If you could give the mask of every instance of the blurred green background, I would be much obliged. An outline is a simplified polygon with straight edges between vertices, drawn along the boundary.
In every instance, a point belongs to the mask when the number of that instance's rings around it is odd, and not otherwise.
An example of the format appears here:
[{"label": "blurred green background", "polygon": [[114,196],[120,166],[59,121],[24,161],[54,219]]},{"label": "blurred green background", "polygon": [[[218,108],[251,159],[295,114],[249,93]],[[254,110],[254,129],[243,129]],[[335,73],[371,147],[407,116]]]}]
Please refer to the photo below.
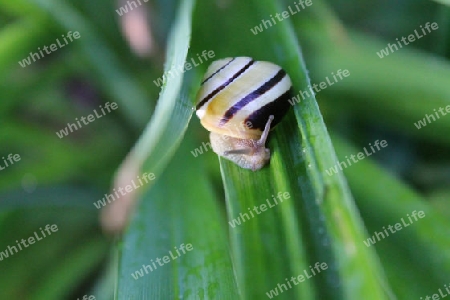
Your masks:
[{"label": "blurred green background", "polygon": [[[250,31],[271,15],[285,10],[295,1],[181,0],[141,0],[141,4],[120,16],[120,8],[130,5],[125,1],[0,0],[0,167],[6,167],[3,157],[20,154],[20,160],[0,171],[0,253],[48,225],[57,224],[58,232],[0,261],[0,299],[76,299],[91,295],[98,299],[266,299],[266,292],[318,261],[328,261],[331,271],[280,295],[276,299],[417,299],[437,293],[450,283],[450,116],[444,116],[420,129],[413,125],[436,110],[450,106],[450,6],[432,1],[312,1],[313,5],[256,35]],[[166,82],[162,91],[154,82],[166,71],[206,50],[214,51],[216,59],[233,56],[248,56],[281,64],[293,78],[295,92],[304,91],[308,83],[319,83],[339,69],[349,69],[350,76],[294,107],[269,143],[274,152],[270,166],[258,174],[244,171],[221,160],[210,150],[196,158],[190,153],[208,141],[208,133],[192,115],[195,95],[208,62]],[[153,172],[157,178],[129,199],[138,208],[117,205],[119,214],[103,214],[94,204],[112,190],[144,172]],[[293,205],[268,214],[240,231],[227,225],[238,213],[276,192],[289,190],[293,198]],[[176,246],[193,241],[195,251],[138,281],[129,274]],[[356,154],[376,140],[388,140],[389,147],[347,168],[344,173],[330,180],[323,171],[350,154]],[[415,211],[425,210],[426,218],[368,248],[362,241]],[[377,53],[399,38],[412,34],[428,22],[436,22],[440,28],[381,59]],[[119,108],[59,139],[57,132],[109,103],[116,102]],[[18,63],[71,32],[79,31],[80,37],[25,67]],[[129,221],[122,236],[101,228],[101,221],[118,226],[129,210]],[[315,207],[310,200],[321,198],[325,204]],[[308,171],[312,160],[319,172]],[[304,148],[305,157],[294,156]],[[318,139],[328,147],[320,150]]]}]

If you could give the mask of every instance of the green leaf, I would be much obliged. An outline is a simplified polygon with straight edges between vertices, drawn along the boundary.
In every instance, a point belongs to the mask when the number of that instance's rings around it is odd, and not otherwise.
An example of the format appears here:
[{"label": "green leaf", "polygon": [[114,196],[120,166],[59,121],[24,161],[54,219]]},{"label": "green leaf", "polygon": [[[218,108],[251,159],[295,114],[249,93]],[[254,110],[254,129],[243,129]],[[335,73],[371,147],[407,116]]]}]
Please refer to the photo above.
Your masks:
[{"label": "green leaf", "polygon": [[[188,78],[184,80],[183,72],[177,72],[173,71],[184,67],[189,47],[191,32],[191,17],[194,1],[190,0],[182,3],[179,11],[172,31],[168,41],[166,62],[163,75],[165,78],[155,111],[150,121],[133,149],[128,156],[127,160],[121,166],[119,173],[126,173],[130,170],[134,173],[152,172],[156,174],[161,173],[180,143],[189,122],[193,109],[188,100],[188,96],[192,96],[193,89]],[[168,72],[172,72],[176,75],[171,76]]]},{"label": "green leaf", "polygon": [[[155,185],[141,196],[136,212],[120,246],[120,267],[118,276],[117,299],[137,299],[141,298],[162,299],[196,298],[201,299],[236,299],[238,295],[228,250],[224,222],[204,168],[188,151],[193,147],[192,143],[185,143],[163,174],[159,175],[174,152],[186,128],[192,112],[191,106],[184,102],[186,96],[181,93],[183,76],[169,77],[164,85],[153,117],[143,135],[130,155],[131,165],[144,164],[143,168],[158,173]],[[184,65],[189,46],[193,1],[183,1],[168,46],[166,72],[173,67]],[[194,248],[184,253],[177,253],[183,244]],[[126,161],[119,172],[125,172],[130,166],[130,161]],[[164,260],[164,265],[160,265],[158,258]],[[138,277],[139,271],[144,276]],[[186,79],[182,85],[187,86]]]},{"label": "green leaf", "polygon": [[[272,152],[270,166],[256,172],[244,170],[224,159],[219,159],[225,188],[229,221],[237,217],[281,192],[290,192],[290,200],[264,212],[241,225],[236,229],[230,229],[233,254],[239,286],[244,299],[261,299],[279,284],[286,283],[285,279],[302,274],[317,262],[328,264],[328,269],[307,282],[282,293],[280,299],[306,298],[335,299],[386,299],[392,297],[377,256],[372,249],[367,249],[362,242],[366,237],[365,229],[342,174],[330,177],[324,171],[338,162],[314,96],[310,96],[295,106],[292,111],[273,132],[269,146]],[[249,29],[285,9],[278,1],[235,2],[226,8],[226,12],[232,12],[235,19],[242,20],[241,24],[227,26],[227,13],[222,16],[225,26],[203,27],[202,38],[196,39],[196,49],[216,49],[221,53],[233,47],[227,56],[238,55],[252,56],[256,59],[268,59],[281,65],[291,77],[294,84],[294,94],[308,90],[309,80],[304,62],[289,19],[280,22],[254,37]],[[205,15],[197,15],[197,20],[207,19],[206,14],[213,16],[223,13],[220,8],[212,14],[210,7],[204,9]],[[237,34],[248,27],[248,34]],[[236,39],[247,40],[243,44]]]},{"label": "green leaf", "polygon": [[[84,278],[88,274],[94,270],[104,256],[105,252],[105,243],[96,237],[89,241],[86,241],[80,246],[65,253],[65,257],[56,264],[49,268],[50,275],[43,281],[39,289],[35,294],[33,299],[39,300],[50,299],[59,299],[64,298],[68,290],[74,289]],[[70,274],[67,270],[71,270]]]},{"label": "green leaf", "polygon": [[[333,13],[321,2],[317,1],[311,8],[305,11],[305,18],[295,18],[295,27],[312,26],[317,29],[298,33],[299,37],[305,45],[309,64],[315,75],[314,83],[318,84],[332,78],[332,72],[336,73],[338,69],[348,69],[350,76],[319,93],[327,94],[331,106],[336,107],[347,114],[352,113],[354,117],[384,127],[429,140],[449,144],[450,119],[439,113],[439,117],[435,116],[435,110],[450,108],[450,90],[447,83],[450,76],[450,63],[443,58],[415,49],[414,42],[397,50],[391,51],[387,44],[396,44],[396,39],[384,41],[353,31],[347,31]],[[440,28],[427,34],[421,38],[431,41],[439,36]],[[383,49],[389,53],[382,58],[378,57]],[[426,122],[420,129],[417,128],[419,121]],[[420,29],[418,24],[416,28],[411,28],[411,34]],[[427,122],[426,114],[430,115],[431,122]]]},{"label": "green leaf", "polygon": [[[186,138],[179,150],[161,177],[157,179],[153,187],[143,195],[135,213],[120,245],[120,262],[117,291],[117,299],[228,299],[232,300],[239,299],[228,248],[224,217],[221,213],[203,163],[187,152],[195,145]],[[182,244],[192,247],[191,251],[179,252]],[[142,269],[148,264],[147,270]]]},{"label": "green leaf", "polygon": [[[394,226],[398,223],[402,224],[402,229],[390,234],[383,239],[376,242],[375,246],[389,275],[389,280],[399,299],[408,299],[429,293],[447,281],[450,275],[450,254],[447,250],[450,246],[450,237],[445,229],[450,227],[450,222],[424,199],[404,183],[373,162],[369,157],[352,165],[344,170],[359,208],[371,235],[375,232],[381,232],[390,225]],[[347,156],[358,153],[357,148],[344,139],[338,136],[333,136],[333,142],[342,160]],[[414,211],[423,211],[425,217],[416,220],[413,216]],[[417,283],[413,286],[407,283],[411,280]],[[410,280],[405,280],[406,275]],[[424,256],[429,258],[424,260]],[[417,272],[418,268],[422,272]]]},{"label": "green leaf", "polygon": [[[85,275],[93,272],[100,264],[106,252],[108,244],[100,232],[98,224],[98,211],[92,205],[92,199],[99,198],[99,193],[91,190],[83,190],[70,186],[55,186],[50,188],[39,188],[33,193],[28,193],[24,191],[16,191],[0,194],[0,212],[0,252],[8,252],[8,246],[14,246],[20,251],[10,253],[6,258],[2,255],[0,262],[2,271],[0,277],[3,287],[0,291],[0,299],[65,299],[85,280]],[[26,247],[18,248],[15,241],[23,239],[28,242],[30,237],[34,237],[36,233],[40,237],[31,245],[29,241]],[[42,235],[40,228],[53,224],[57,225],[57,231],[50,234]]]},{"label": "green leaf", "polygon": [[[52,182],[60,182],[77,174],[81,176],[88,170],[91,172],[98,174],[115,153],[105,153],[103,150],[114,146],[118,151],[121,147],[117,138],[119,131],[110,130],[115,128],[113,124],[105,117],[90,126],[103,126],[95,131],[99,134],[85,139],[85,144],[80,144],[59,142],[55,143],[58,139],[55,132],[38,126],[7,119],[5,120],[8,127],[0,131],[0,138],[5,141],[4,146],[6,149],[10,149],[11,153],[19,153],[22,159],[12,167],[2,171],[9,175],[0,182],[0,187],[7,187],[10,189],[22,186],[25,178],[30,175],[34,178],[37,184],[42,185]],[[96,157],[91,154],[99,152],[104,153],[101,157]],[[16,149],[21,149],[20,152]],[[35,160],[32,158],[39,158]]]},{"label": "green leaf", "polygon": [[433,0],[436,2],[441,4],[450,6],[450,1],[448,0]]},{"label": "green leaf", "polygon": [[125,67],[118,56],[111,48],[95,26],[70,4],[63,1],[55,1],[33,0],[41,9],[49,14],[58,25],[68,31],[78,31],[81,37],[73,42],[72,46],[81,48],[85,56],[90,62],[92,69],[97,73],[100,78],[99,83],[106,95],[118,103],[120,113],[124,114],[127,120],[134,128],[139,129],[145,124],[148,118],[148,114],[151,110],[142,87],[133,81],[133,77],[130,70]]}]

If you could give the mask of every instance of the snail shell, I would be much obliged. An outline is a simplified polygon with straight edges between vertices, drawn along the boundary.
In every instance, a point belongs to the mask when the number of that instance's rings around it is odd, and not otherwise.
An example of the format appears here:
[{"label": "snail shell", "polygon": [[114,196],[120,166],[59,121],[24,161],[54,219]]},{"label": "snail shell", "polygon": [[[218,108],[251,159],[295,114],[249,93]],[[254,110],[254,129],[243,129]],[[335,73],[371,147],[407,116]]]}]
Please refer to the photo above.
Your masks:
[{"label": "snail shell", "polygon": [[288,101],[291,97],[291,90],[292,84],[290,78],[282,68],[270,62],[256,61],[248,57],[237,57],[218,60],[210,65],[205,75],[197,97],[196,113],[204,127],[211,132],[210,137],[212,149],[219,155],[224,157],[247,169],[257,170],[263,167],[270,159],[270,150],[265,148],[265,142],[271,128],[281,121],[282,117],[286,114],[290,106]]}]

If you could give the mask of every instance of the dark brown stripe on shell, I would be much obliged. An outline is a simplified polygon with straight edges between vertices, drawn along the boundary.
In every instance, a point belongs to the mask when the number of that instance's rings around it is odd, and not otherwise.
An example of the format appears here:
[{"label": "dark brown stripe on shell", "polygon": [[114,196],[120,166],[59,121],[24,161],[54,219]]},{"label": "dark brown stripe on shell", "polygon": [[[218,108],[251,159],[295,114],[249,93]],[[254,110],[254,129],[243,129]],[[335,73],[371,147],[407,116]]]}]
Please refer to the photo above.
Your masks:
[{"label": "dark brown stripe on shell", "polygon": [[292,90],[290,89],[287,91],[272,102],[268,103],[251,114],[245,119],[244,124],[252,124],[251,129],[260,129],[262,132],[268,120],[270,115],[274,115],[274,119],[271,125],[272,128],[279,123],[290,107],[289,99],[291,99],[292,95]]},{"label": "dark brown stripe on shell", "polygon": [[247,95],[234,105],[226,111],[219,124],[219,126],[222,126],[228,122],[238,111],[251,102],[255,100],[275,86],[286,76],[286,72],[281,68],[276,75],[267,81],[257,89]]},{"label": "dark brown stripe on shell", "polygon": [[226,87],[247,70],[250,66],[254,64],[255,62],[256,61],[252,60],[248,63],[223,84],[215,89],[215,90],[208,95],[195,106],[197,110],[206,103],[218,93]]},{"label": "dark brown stripe on shell", "polygon": [[204,80],[203,81],[201,84],[202,85],[209,80],[214,76],[225,68],[232,62],[237,58],[232,58],[232,59],[221,67],[211,75],[207,78]]}]

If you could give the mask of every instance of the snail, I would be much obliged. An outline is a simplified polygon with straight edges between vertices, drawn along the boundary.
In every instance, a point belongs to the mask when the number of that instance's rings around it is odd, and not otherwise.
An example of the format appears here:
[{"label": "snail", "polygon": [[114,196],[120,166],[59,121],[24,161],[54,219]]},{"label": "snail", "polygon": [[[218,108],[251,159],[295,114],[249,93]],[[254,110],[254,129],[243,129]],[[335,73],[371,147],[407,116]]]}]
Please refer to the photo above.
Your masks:
[{"label": "snail", "polygon": [[290,107],[289,101],[291,94],[292,82],[286,72],[278,65],[263,61],[256,61],[249,57],[223,58],[212,62],[203,78],[200,89],[197,95],[196,113],[203,127],[210,132],[211,147],[215,153],[235,163],[243,168],[255,171],[260,169],[270,161],[270,150],[265,145],[270,129],[279,123]]}]

